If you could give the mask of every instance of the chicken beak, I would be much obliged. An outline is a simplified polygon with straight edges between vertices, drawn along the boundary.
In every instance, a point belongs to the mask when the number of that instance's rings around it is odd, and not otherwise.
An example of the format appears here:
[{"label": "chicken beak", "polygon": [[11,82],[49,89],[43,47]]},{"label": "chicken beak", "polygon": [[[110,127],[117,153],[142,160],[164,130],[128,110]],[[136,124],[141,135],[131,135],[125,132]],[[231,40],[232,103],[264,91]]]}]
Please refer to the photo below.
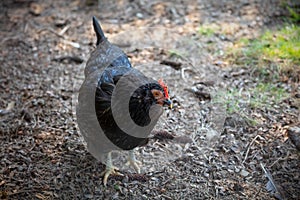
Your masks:
[{"label": "chicken beak", "polygon": [[173,105],[171,100],[170,99],[166,99],[165,101],[164,99],[164,106],[167,105],[171,110],[173,107]]}]

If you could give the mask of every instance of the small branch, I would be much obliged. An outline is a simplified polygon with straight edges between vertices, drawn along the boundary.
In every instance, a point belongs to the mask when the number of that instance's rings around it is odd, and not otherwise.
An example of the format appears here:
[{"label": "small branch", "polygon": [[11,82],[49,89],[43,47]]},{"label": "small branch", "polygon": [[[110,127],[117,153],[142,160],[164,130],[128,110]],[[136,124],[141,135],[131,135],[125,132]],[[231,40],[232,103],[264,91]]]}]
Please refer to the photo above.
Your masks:
[{"label": "small branch", "polygon": [[182,63],[168,60],[163,60],[159,63],[161,64],[169,66],[176,70],[180,70],[182,65]]},{"label": "small branch", "polygon": [[182,68],[181,71],[181,75],[182,79],[186,80],[185,77],[184,73],[186,69],[187,68]]},{"label": "small branch", "polygon": [[59,35],[63,36],[66,31],[71,27],[69,26],[70,25],[66,26],[58,33]]},{"label": "small branch", "polygon": [[187,89],[183,89],[185,90],[192,93],[201,101],[205,100],[209,100],[209,101],[211,100],[211,96],[210,93],[203,91],[196,90],[188,88],[185,88]]},{"label": "small branch", "polygon": [[38,34],[44,31],[46,31],[50,32],[54,34],[60,38],[62,38],[64,42],[65,43],[72,46],[76,48],[80,48],[80,44],[75,42],[69,41],[68,38],[63,35],[61,35],[65,33],[66,30],[67,32],[68,27],[65,28],[67,29],[63,29],[60,33],[58,33],[54,30],[50,28],[42,28],[37,31]]},{"label": "small branch", "polygon": [[60,57],[54,58],[51,60],[59,62],[64,62],[62,61],[66,60],[70,62],[72,61],[78,64],[84,63],[82,62],[85,61],[81,58],[76,56],[64,56]]},{"label": "small branch", "polygon": [[247,149],[245,157],[242,163],[243,164],[244,164],[246,160],[248,157],[248,156],[250,149],[254,142],[259,136],[260,135],[256,135],[252,140],[249,145]]},{"label": "small branch", "polygon": [[38,34],[44,31],[47,31],[52,33],[61,38],[66,39],[63,35],[61,35],[52,29],[50,28],[42,28],[38,30],[37,31]]},{"label": "small branch", "polygon": [[39,192],[43,189],[41,188],[39,189],[25,189],[17,191],[12,193],[9,193],[6,195],[10,196],[19,195],[20,194],[30,192],[28,193]]}]

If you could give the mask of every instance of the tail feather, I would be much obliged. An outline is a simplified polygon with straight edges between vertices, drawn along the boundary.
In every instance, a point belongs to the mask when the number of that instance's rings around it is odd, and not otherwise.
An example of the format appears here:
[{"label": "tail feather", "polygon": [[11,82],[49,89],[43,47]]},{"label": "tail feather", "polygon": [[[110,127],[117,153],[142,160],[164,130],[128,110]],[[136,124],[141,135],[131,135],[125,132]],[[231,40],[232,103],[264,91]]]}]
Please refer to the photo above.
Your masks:
[{"label": "tail feather", "polygon": [[96,33],[97,39],[96,45],[99,45],[105,38],[103,31],[96,17],[94,15],[93,18],[93,25],[95,33]]}]

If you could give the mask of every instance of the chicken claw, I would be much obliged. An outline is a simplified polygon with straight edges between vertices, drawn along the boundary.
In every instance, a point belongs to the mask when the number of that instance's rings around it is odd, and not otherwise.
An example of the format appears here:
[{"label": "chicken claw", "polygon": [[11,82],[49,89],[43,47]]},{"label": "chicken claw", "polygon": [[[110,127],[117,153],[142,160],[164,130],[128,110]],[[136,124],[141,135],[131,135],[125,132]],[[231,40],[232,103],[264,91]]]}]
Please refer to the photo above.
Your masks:
[{"label": "chicken claw", "polygon": [[124,176],[124,175],[117,171],[119,170],[118,168],[113,166],[112,164],[111,153],[108,153],[107,158],[106,167],[104,171],[102,172],[100,176],[103,176],[103,182],[104,186],[106,186],[109,175],[113,175]]},{"label": "chicken claw", "polygon": [[143,163],[137,160],[136,159],[134,153],[134,152],[135,151],[131,150],[129,152],[128,160],[126,164],[126,165],[130,166],[129,165],[133,167],[138,174],[141,173],[140,166],[140,165]]},{"label": "chicken claw", "polygon": [[105,170],[101,173],[101,176],[103,176],[103,183],[105,187],[107,185],[107,181],[109,176],[112,175],[125,176],[119,172],[118,171],[119,169],[113,166],[108,167],[108,165]]}]

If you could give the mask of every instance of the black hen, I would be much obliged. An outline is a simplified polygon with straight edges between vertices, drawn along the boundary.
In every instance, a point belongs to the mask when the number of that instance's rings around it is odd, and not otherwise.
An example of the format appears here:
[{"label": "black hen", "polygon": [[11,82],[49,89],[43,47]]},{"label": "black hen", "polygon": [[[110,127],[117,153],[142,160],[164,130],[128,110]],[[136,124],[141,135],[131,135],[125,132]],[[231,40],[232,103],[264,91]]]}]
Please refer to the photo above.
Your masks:
[{"label": "black hen", "polygon": [[132,68],[127,56],[121,49],[107,41],[101,28],[95,17],[93,17],[93,25],[97,36],[96,49],[92,52],[85,69],[85,80],[80,89],[78,100],[77,112],[78,124],[82,134],[86,142],[89,152],[95,157],[106,164],[106,169],[103,174],[104,176],[104,184],[106,184],[108,176],[112,173],[117,173],[112,164],[110,152],[114,150],[129,150],[129,162],[139,174],[140,170],[135,159],[132,149],[147,143],[148,136],[162,113],[162,106],[166,106],[173,107],[169,98],[167,86],[161,81],[155,81],[145,76],[137,70]]}]

